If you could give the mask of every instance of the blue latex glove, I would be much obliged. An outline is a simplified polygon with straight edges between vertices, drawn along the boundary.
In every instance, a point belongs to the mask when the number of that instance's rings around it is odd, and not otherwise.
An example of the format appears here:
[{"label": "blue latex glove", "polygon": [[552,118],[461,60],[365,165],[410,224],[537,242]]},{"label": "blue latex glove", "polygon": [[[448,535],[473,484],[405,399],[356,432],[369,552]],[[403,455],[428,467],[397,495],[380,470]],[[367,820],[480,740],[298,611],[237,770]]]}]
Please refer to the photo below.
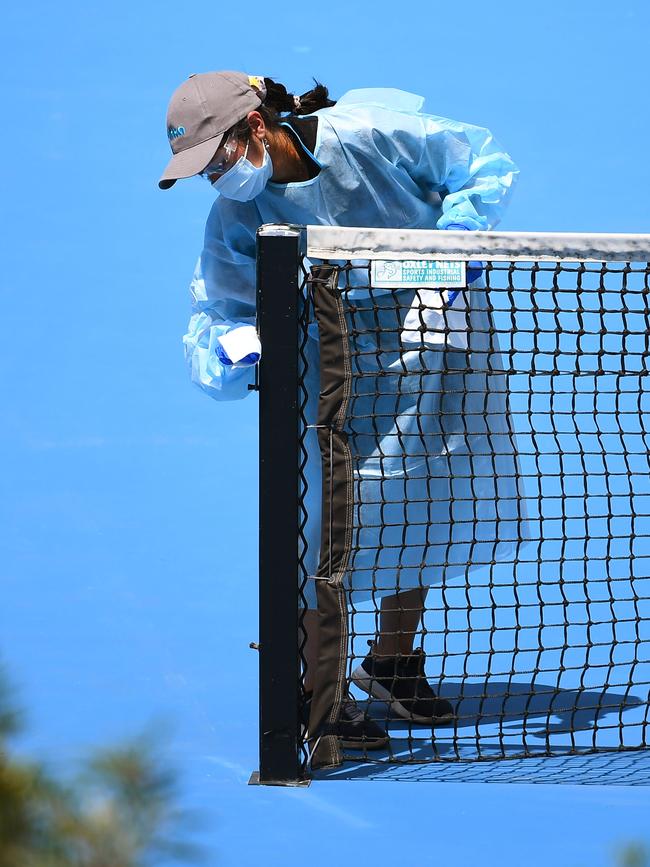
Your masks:
[{"label": "blue latex glove", "polygon": [[[467,265],[466,273],[468,285],[479,279],[483,273],[484,267],[483,263],[475,261],[470,261]],[[469,231],[465,225],[453,223],[445,227],[445,230],[456,230]],[[458,293],[452,293],[455,298]],[[453,303],[453,300],[448,303]]]}]

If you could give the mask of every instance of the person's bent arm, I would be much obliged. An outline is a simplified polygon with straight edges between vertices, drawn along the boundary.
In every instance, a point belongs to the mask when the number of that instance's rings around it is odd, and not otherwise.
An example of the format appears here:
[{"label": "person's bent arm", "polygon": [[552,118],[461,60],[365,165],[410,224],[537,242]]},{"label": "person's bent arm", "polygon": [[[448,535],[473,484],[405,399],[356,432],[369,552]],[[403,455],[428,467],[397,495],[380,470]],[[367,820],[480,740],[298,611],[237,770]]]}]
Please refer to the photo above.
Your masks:
[{"label": "person's bent arm", "polygon": [[206,228],[204,248],[197,264],[191,286],[193,314],[183,339],[186,357],[192,381],[213,398],[219,400],[236,400],[246,397],[254,380],[255,366],[261,355],[261,348],[255,329],[255,252],[254,232],[245,228],[241,213],[230,213],[231,204],[221,203],[212,209]]},{"label": "person's bent arm", "polygon": [[[192,381],[213,398],[219,400],[236,400],[246,397],[254,380],[254,368],[260,357],[261,349],[254,327],[246,324],[225,322],[213,317],[214,313],[208,310],[192,315],[187,332],[183,338],[186,360],[188,364]],[[242,341],[237,332],[246,332]],[[233,351],[233,345],[240,347]]]},{"label": "person's bent arm", "polygon": [[467,125],[459,136],[461,143],[467,143],[465,152],[461,149],[461,158],[451,166],[445,182],[447,194],[443,196],[443,214],[438,223],[438,228],[443,229],[452,224],[461,224],[468,229],[491,229],[499,223],[518,176],[518,170],[512,159],[501,147],[488,130]]},{"label": "person's bent arm", "polygon": [[442,118],[425,116],[425,144],[416,172],[419,178],[432,180],[442,199],[442,214],[437,223],[437,229],[447,229],[453,224],[471,230],[485,230],[494,228],[500,220],[516,181],[518,173],[516,165],[487,129]]}]

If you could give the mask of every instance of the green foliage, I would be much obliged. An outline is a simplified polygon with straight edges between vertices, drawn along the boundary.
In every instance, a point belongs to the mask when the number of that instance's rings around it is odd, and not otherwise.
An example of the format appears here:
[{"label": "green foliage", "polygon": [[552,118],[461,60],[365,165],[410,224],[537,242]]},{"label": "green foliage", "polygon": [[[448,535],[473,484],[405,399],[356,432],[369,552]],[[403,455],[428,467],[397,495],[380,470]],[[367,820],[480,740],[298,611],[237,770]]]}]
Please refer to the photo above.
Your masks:
[{"label": "green foliage", "polygon": [[631,844],[622,849],[619,855],[618,862],[618,867],[650,867],[650,854],[647,848],[641,844]]},{"label": "green foliage", "polygon": [[14,758],[9,751],[10,738],[20,731],[21,718],[11,703],[6,679],[0,670],[0,867],[152,867],[162,865],[171,858],[188,864],[199,859],[198,849],[177,838],[180,829],[187,830],[190,820],[175,807],[176,783],[174,774],[160,764],[151,738],[141,738],[123,747],[99,751],[85,763],[77,777],[66,783],[54,778],[43,766]]},{"label": "green foliage", "polygon": [[10,686],[4,668],[0,667],[0,759],[1,759],[7,739],[18,731],[22,724],[22,718],[10,701]]}]

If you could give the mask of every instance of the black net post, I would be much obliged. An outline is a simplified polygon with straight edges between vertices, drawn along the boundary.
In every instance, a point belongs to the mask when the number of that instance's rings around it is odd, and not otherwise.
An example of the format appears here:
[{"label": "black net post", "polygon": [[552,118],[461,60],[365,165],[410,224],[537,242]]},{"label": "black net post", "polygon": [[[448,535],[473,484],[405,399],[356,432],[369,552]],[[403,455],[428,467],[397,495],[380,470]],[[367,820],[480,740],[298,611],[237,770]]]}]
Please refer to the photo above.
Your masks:
[{"label": "black net post", "polygon": [[303,233],[300,227],[269,225],[259,229],[257,240],[257,283],[258,327],[263,349],[259,373],[259,516],[260,758],[259,773],[252,781],[270,785],[304,785],[299,744],[300,659],[298,651],[298,587],[299,483],[298,479],[300,410],[298,398],[299,318],[299,289],[298,272]]}]

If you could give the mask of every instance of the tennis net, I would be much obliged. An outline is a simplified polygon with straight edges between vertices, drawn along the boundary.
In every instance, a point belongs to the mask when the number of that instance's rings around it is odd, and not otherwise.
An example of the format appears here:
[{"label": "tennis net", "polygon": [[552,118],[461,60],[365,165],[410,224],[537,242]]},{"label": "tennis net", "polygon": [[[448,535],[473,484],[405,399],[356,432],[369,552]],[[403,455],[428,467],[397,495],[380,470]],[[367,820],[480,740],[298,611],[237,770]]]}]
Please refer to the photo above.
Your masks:
[{"label": "tennis net", "polygon": [[[647,748],[650,671],[650,569],[649,356],[650,236],[449,232],[277,226],[261,228],[258,240],[258,304],[264,359],[260,370],[261,526],[260,552],[262,717],[262,779],[302,778],[311,767],[335,767],[344,761],[384,763],[462,763],[578,755]],[[397,655],[388,690],[397,694],[411,640],[435,694],[452,704],[453,719],[424,725],[356,687],[360,667],[386,648]],[[350,694],[361,712],[387,730],[390,740],[380,749],[342,747],[337,721]],[[280,771],[271,758],[283,751],[290,764]]]}]

